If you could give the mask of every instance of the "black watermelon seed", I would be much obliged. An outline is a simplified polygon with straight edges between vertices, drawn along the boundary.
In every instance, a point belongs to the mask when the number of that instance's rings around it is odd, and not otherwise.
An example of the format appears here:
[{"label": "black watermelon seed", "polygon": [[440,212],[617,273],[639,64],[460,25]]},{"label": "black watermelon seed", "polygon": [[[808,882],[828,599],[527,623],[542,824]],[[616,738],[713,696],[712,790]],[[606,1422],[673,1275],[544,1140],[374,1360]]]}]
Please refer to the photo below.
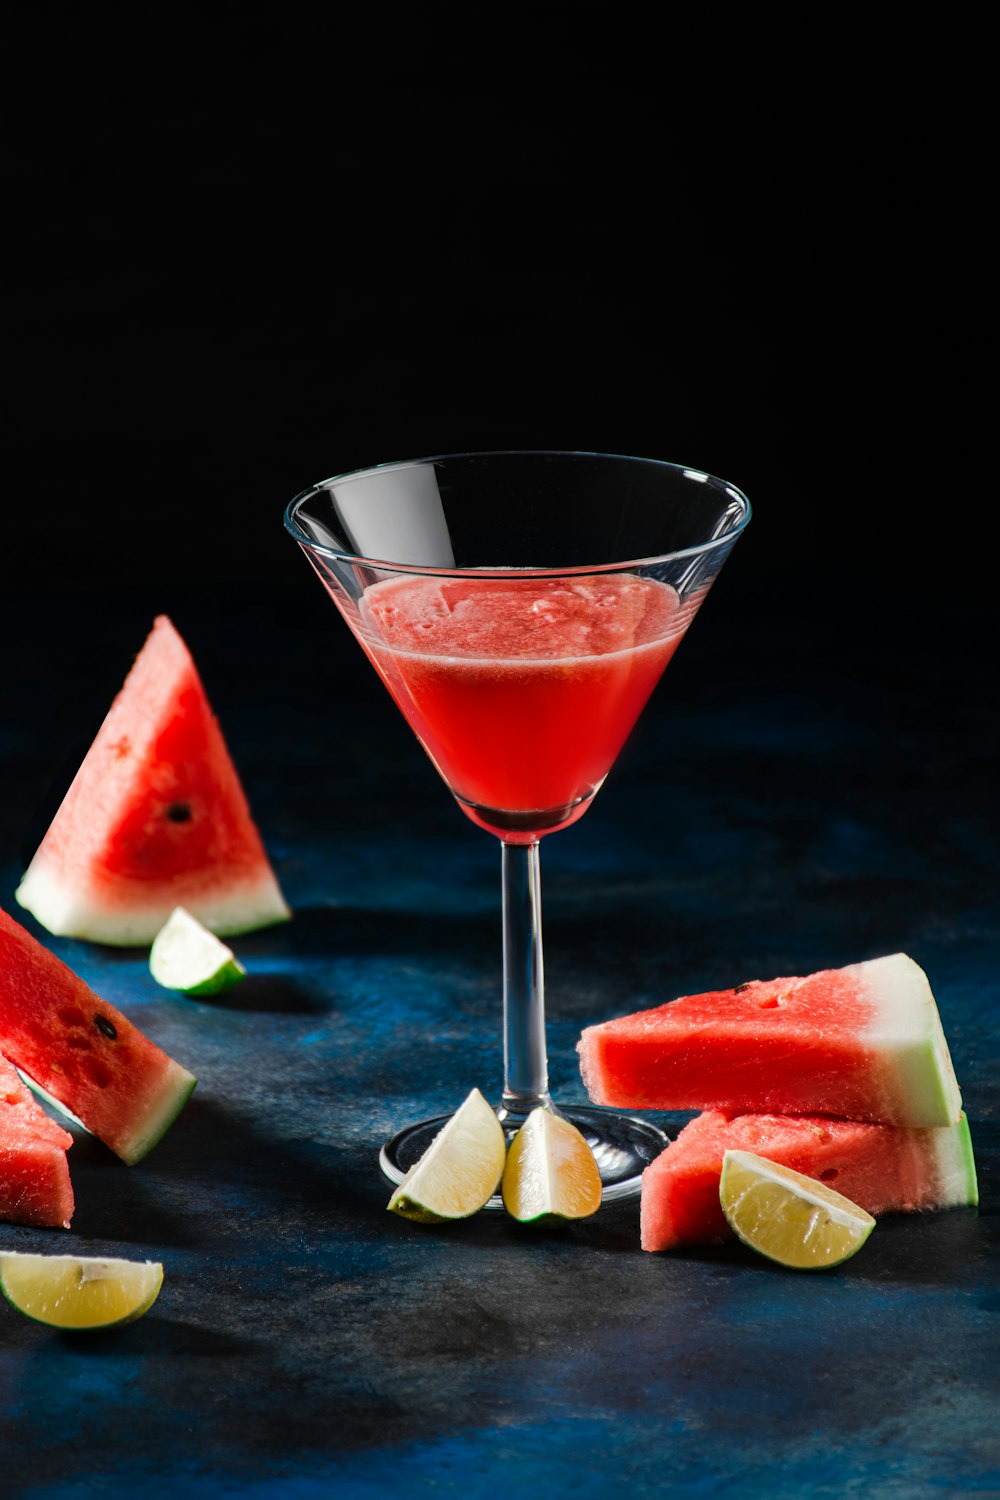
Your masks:
[{"label": "black watermelon seed", "polygon": [[177,823],[183,823],[191,820],[192,814],[190,806],[186,803],[182,802],[176,802],[169,805],[166,809],[165,816],[169,821]]},{"label": "black watermelon seed", "polygon": [[113,1023],[106,1017],[100,1013],[94,1016],[94,1023],[99,1032],[107,1038],[111,1040],[117,1039],[117,1030]]}]

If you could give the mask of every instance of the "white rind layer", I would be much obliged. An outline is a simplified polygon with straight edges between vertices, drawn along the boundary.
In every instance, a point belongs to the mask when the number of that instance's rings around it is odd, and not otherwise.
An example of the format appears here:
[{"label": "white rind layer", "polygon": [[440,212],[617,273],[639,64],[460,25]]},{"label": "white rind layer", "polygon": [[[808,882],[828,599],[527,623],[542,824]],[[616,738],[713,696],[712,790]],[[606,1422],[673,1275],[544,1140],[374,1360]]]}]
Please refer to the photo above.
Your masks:
[{"label": "white rind layer", "polygon": [[149,946],[179,903],[211,931],[220,936],[233,936],[290,919],[291,913],[270,870],[247,884],[234,883],[200,894],[185,891],[175,884],[162,896],[153,896],[144,905],[138,892],[123,899],[109,901],[75,881],[71,888],[47,869],[42,852],[32,861],[14,897],[52,935],[76,937],[113,946]]},{"label": "white rind layer", "polygon": [[936,1206],[943,1207],[977,1205],[979,1200],[977,1176],[971,1139],[967,1118],[963,1112],[956,1125],[935,1132],[936,1163],[939,1182]]},{"label": "white rind layer", "polygon": [[938,1126],[957,1123],[961,1115],[961,1095],[937,1007],[924,970],[905,954],[899,953],[847,967],[843,972],[854,977],[872,1008],[872,1017],[860,1040],[888,1063],[887,1074],[895,1097],[886,1102],[890,1112],[885,1116],[916,1126]]}]

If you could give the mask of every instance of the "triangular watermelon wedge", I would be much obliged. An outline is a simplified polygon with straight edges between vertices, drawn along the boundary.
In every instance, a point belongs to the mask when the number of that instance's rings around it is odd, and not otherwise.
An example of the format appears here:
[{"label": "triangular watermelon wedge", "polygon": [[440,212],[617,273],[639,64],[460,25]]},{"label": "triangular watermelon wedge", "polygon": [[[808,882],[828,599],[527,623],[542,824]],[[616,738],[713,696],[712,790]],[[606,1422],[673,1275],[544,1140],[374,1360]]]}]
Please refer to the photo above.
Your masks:
[{"label": "triangular watermelon wedge", "polygon": [[136,1163],[160,1140],[188,1100],[197,1079],[160,1048],[116,1008],[95,993],[82,979],[0,908],[0,1052],[47,1095],[69,1111],[128,1164]]},{"label": "triangular watermelon wedge", "polygon": [[68,1227],[75,1207],[66,1154],[74,1139],[41,1109],[21,1080],[15,1068],[4,1056],[0,1055],[0,1220],[38,1227]]},{"label": "triangular watermelon wedge", "polygon": [[802,977],[746,982],[732,989],[682,997],[655,1008],[585,1028],[578,1043],[582,1075],[593,1103],[618,1107],[671,1110],[714,1109],[734,1114],[826,1114],[910,1127],[954,1125],[961,1114],[961,1095],[934,996],[924,971],[908,956],[900,953]]},{"label": "triangular watermelon wedge", "polygon": [[236,934],[287,919],[290,914],[250,812],[248,802],[189,650],[168,618],[159,616],[30,864],[15,897],[49,932],[118,945],[149,945],[176,906],[181,905],[217,934]]}]

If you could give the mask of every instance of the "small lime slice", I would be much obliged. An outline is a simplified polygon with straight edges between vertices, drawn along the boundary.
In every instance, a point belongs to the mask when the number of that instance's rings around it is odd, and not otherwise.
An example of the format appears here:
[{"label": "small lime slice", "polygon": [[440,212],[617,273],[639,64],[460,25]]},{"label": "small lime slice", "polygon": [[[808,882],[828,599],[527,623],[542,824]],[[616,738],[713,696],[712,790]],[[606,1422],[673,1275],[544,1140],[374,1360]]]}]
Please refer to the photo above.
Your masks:
[{"label": "small lime slice", "polygon": [[110,1328],[128,1323],[143,1315],[157,1299],[163,1280],[162,1263],[61,1255],[57,1256],[8,1252],[0,1254],[0,1289],[10,1303],[29,1318],[59,1329],[79,1331]]},{"label": "small lime slice", "polygon": [[508,1213],[521,1222],[582,1219],[593,1215],[601,1205],[602,1185],[599,1170],[591,1148],[579,1130],[567,1120],[544,1107],[533,1110],[512,1141],[502,1182],[502,1197]]},{"label": "small lime slice", "polygon": [[176,907],[154,940],[150,952],[149,966],[153,979],[163,987],[194,996],[214,995],[230,987],[245,976],[246,970],[227,946],[182,907]]},{"label": "small lime slice", "polygon": [[875,1227],[875,1219],[852,1201],[814,1179],[748,1151],[730,1149],[724,1154],[720,1185],[720,1203],[728,1223],[745,1244],[774,1261],[794,1269],[819,1269],[840,1264],[858,1252]]},{"label": "small lime slice", "polygon": [[466,1218],[483,1208],[496,1191],[503,1172],[506,1155],[506,1139],[497,1116],[478,1089],[473,1089],[459,1109],[448,1121],[393,1193],[387,1206],[390,1211],[417,1222],[436,1222]]}]

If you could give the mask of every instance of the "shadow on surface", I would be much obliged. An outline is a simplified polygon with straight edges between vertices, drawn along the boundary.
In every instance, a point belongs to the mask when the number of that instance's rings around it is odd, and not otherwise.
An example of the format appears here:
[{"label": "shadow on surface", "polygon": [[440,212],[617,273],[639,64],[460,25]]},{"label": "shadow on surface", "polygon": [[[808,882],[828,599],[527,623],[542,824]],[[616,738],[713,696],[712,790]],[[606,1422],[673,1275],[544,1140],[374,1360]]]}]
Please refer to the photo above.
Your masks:
[{"label": "shadow on surface", "polygon": [[[378,1145],[349,1137],[336,1146],[305,1133],[301,1139],[277,1142],[255,1121],[196,1092],[170,1132],[143,1160],[129,1167],[97,1138],[74,1126],[69,1162],[76,1203],[69,1235],[86,1243],[78,1247],[47,1230],[38,1249],[54,1253],[105,1253],[108,1242],[182,1249],[227,1239],[252,1222],[257,1233],[285,1234],[294,1221],[321,1219],[320,1228],[343,1227],[345,1218],[370,1230],[380,1223],[382,1179],[376,1166]],[[371,1193],[359,1186],[363,1178],[377,1184]]]},{"label": "shadow on surface", "polygon": [[153,1149],[162,1153],[154,1165],[150,1158],[129,1167],[97,1139],[77,1132],[68,1158],[76,1205],[71,1225],[73,1235],[101,1243],[112,1239],[142,1245],[157,1245],[181,1248],[195,1245],[199,1238],[197,1226],[191,1222],[184,1205],[163,1195],[163,1176],[174,1154],[169,1138]]},{"label": "shadow on surface", "polygon": [[375,953],[380,955],[437,953],[444,943],[458,955],[468,946],[481,953],[483,942],[496,944],[499,962],[500,898],[498,888],[496,913],[459,913],[443,907],[438,911],[403,911],[389,907],[313,907],[303,909],[296,914],[294,934],[289,933],[288,946],[283,951],[299,957],[315,956],[344,958]]},{"label": "shadow on surface", "polygon": [[89,1330],[83,1338],[78,1331],[50,1330],[61,1347],[68,1352],[81,1352],[92,1358],[112,1358],[153,1352],[188,1357],[246,1356],[260,1346],[258,1341],[198,1326],[160,1313],[154,1309],[130,1325],[102,1330]]},{"label": "shadow on surface", "polygon": [[[345,1219],[364,1220],[368,1229],[380,1223],[384,1206],[378,1195],[360,1190],[358,1179],[379,1179],[376,1166],[378,1145],[348,1135],[337,1144],[310,1134],[308,1123],[303,1120],[301,1137],[278,1141],[252,1119],[195,1094],[186,1112],[189,1126],[170,1175],[184,1184],[180,1190],[194,1198],[198,1216],[211,1215],[220,1238],[243,1233],[251,1222],[258,1237],[272,1230],[284,1238],[298,1221],[320,1219],[310,1229],[343,1228]],[[219,1183],[225,1184],[224,1201],[220,1200]]]},{"label": "shadow on surface", "polygon": [[209,996],[191,996],[187,998],[199,1003],[228,1010],[258,1013],[297,1015],[325,1014],[330,1008],[329,1003],[309,991],[306,986],[287,975],[255,974],[251,972],[241,981],[225,991]]},{"label": "shadow on surface", "polygon": [[878,1216],[874,1232],[855,1255],[838,1266],[820,1268],[813,1272],[793,1272],[733,1240],[710,1246],[687,1246],[650,1255],[652,1260],[709,1268],[723,1278],[755,1273],[779,1278],[832,1279],[884,1286],[902,1294],[908,1288],[953,1289],[964,1282],[974,1287],[981,1275],[982,1259],[994,1234],[974,1207],[929,1212],[889,1213]]},{"label": "shadow on surface", "polygon": [[[282,953],[290,962],[323,959],[329,963],[367,957],[432,957],[437,962],[461,962],[476,970],[495,965],[498,982],[501,970],[501,899],[498,885],[495,909],[458,911],[451,907],[425,911],[372,907],[314,907],[302,911]],[[572,888],[557,889],[544,897],[544,934],[547,954],[561,954],[584,965],[595,956],[607,961],[605,950],[611,945],[617,962],[623,954],[655,952],[663,937],[664,910],[670,909],[668,892],[647,882],[638,890],[635,882],[609,881],[581,882]],[[690,942],[692,927],[717,935],[717,923],[710,909],[696,923],[688,911],[683,918]],[[235,1009],[248,980],[230,992]]]}]

